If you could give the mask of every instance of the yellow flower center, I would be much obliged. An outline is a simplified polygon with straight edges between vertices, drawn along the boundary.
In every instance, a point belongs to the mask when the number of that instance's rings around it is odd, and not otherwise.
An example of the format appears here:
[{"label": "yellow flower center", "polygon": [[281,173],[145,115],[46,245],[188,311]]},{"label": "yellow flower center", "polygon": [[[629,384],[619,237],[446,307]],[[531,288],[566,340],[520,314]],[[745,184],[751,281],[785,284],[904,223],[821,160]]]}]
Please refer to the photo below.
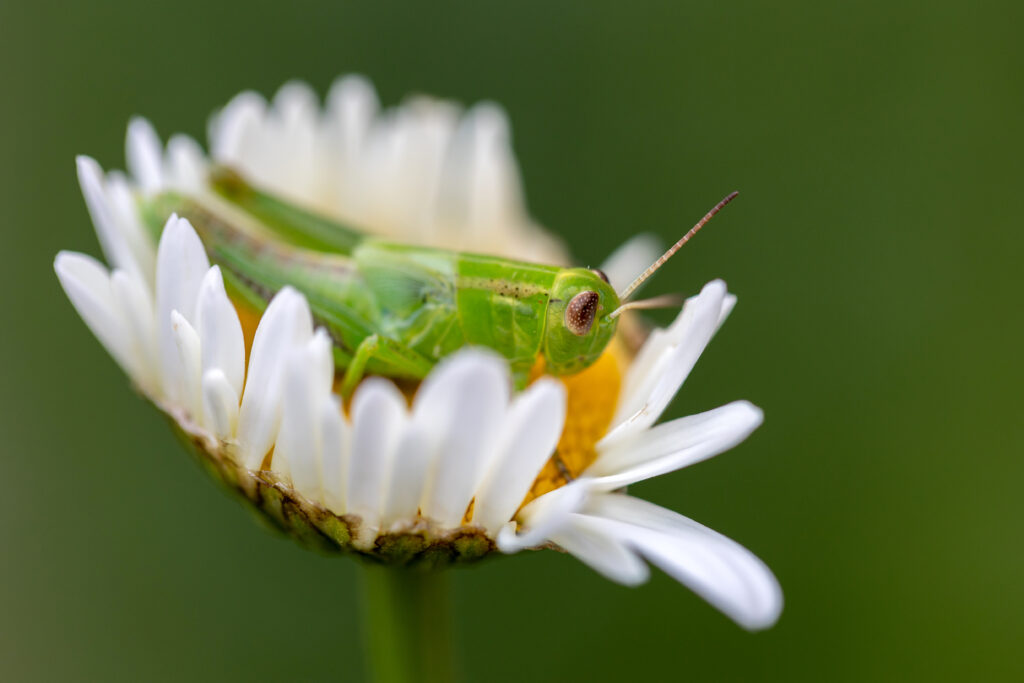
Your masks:
[{"label": "yellow flower center", "polygon": [[243,332],[245,348],[245,356],[247,364],[250,356],[254,336],[262,315],[262,312],[256,310],[238,301],[233,299],[232,303],[238,315]]},{"label": "yellow flower center", "polygon": [[[554,454],[544,467],[524,500],[523,505],[544,494],[565,485],[580,475],[597,457],[595,445],[607,432],[616,409],[624,370],[628,365],[630,355],[624,344],[617,336],[596,362],[582,372],[560,379],[567,389],[567,409],[565,425]],[[534,373],[540,375],[538,367]]]}]

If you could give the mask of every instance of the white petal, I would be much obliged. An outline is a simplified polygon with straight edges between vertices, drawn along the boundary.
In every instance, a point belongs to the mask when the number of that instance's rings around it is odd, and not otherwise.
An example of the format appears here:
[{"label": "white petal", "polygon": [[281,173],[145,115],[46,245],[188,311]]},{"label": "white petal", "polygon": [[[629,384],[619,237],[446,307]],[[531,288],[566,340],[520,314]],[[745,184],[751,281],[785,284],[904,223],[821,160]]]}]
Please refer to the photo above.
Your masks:
[{"label": "white petal", "polygon": [[[155,240],[140,218],[136,191],[124,174],[116,171],[107,175],[105,188],[107,200],[117,226],[130,247],[132,255],[140,271],[149,291],[153,291],[155,280],[155,269],[157,240]],[[130,271],[134,269],[125,268]]]},{"label": "white petal", "polygon": [[111,277],[112,291],[126,328],[126,342],[131,350],[131,356],[137,360],[136,381],[143,390],[152,395],[158,395],[160,391],[160,369],[153,301],[146,287],[136,276],[121,270],[115,270]]},{"label": "white petal", "polygon": [[218,438],[222,440],[232,439],[236,428],[239,405],[239,396],[222,370],[217,367],[206,371],[202,379],[203,402],[203,412],[206,426]]},{"label": "white petal", "polygon": [[295,118],[306,119],[308,116],[309,126],[313,125],[312,117],[319,108],[319,104],[317,96],[310,85],[300,80],[292,80],[283,84],[274,95],[272,104],[275,114],[282,119]]},{"label": "white petal", "polygon": [[163,186],[162,159],[162,146],[156,133],[149,121],[139,116],[131,120],[128,127],[126,144],[127,160],[127,168],[135,179],[143,193],[151,193],[159,190]]},{"label": "white petal", "polygon": [[382,509],[381,524],[384,529],[396,522],[411,520],[416,517],[424,491],[428,467],[437,445],[436,430],[414,421],[408,424],[394,454],[390,478]]},{"label": "white petal", "polygon": [[348,507],[350,512],[361,516],[363,534],[371,532],[378,526],[385,491],[388,483],[394,453],[404,430],[406,410],[404,398],[391,382],[372,376],[361,384],[354,395],[351,409],[352,419],[352,444],[348,488]]},{"label": "white petal", "polygon": [[218,162],[237,166],[243,171],[247,170],[246,162],[263,142],[260,135],[266,108],[266,102],[262,96],[252,91],[246,91],[237,95],[219,112],[211,118],[209,129],[209,138],[212,158]]},{"label": "white petal", "polygon": [[620,292],[657,260],[663,251],[661,241],[655,236],[651,234],[640,234],[631,238],[620,246],[605,260],[600,269],[605,273],[614,289]]},{"label": "white petal", "polygon": [[474,177],[468,194],[473,205],[471,213],[471,225],[485,226],[492,222],[500,225],[517,224],[523,217],[518,215],[523,203],[520,173],[510,146],[510,128],[507,116],[502,107],[494,103],[485,102],[474,106],[466,116],[466,120],[471,121],[476,129],[476,146],[473,173]]},{"label": "white petal", "polygon": [[606,438],[609,443],[626,436],[635,434],[654,424],[680,387],[719,326],[726,293],[724,281],[716,280],[707,284],[699,295],[688,300],[676,321],[661,335],[653,335],[647,342],[658,351],[654,358],[643,348],[626,375],[611,433]]},{"label": "white petal", "polygon": [[627,546],[626,539],[607,533],[599,520],[573,513],[567,524],[549,539],[607,578],[622,584],[633,586],[645,582],[649,576],[649,569],[640,557]]},{"label": "white petal", "polygon": [[[709,295],[724,287],[724,283],[717,280],[706,285],[698,295],[689,298],[669,328],[654,329],[630,365],[623,390],[624,397],[629,396],[632,401],[642,401],[644,397],[635,390],[636,386],[652,376],[651,367],[665,356],[664,355],[682,343],[687,335],[692,324],[695,311],[709,302]],[[625,399],[620,399],[619,409],[624,413],[627,409]],[[707,288],[714,283],[720,283],[710,290]]]},{"label": "white petal", "polygon": [[621,494],[606,494],[593,497],[586,511],[604,519],[610,533],[624,540],[675,579],[685,584],[744,627],[751,630],[766,628],[777,620],[783,605],[782,592],[776,579],[766,565],[749,551],[733,541],[687,518],[653,504]]},{"label": "white petal", "polygon": [[483,526],[493,536],[512,516],[519,507],[537,476],[553,452],[564,426],[566,404],[564,384],[548,379],[541,379],[515,399],[503,425],[495,460],[489,467],[484,480],[475,497],[473,523]]},{"label": "white petal", "polygon": [[85,255],[67,251],[58,253],[54,265],[55,271],[68,297],[89,328],[125,372],[134,379],[139,375],[140,361],[132,355],[128,342],[129,332],[121,312],[118,308],[106,269],[97,260]]},{"label": "white petal", "polygon": [[179,399],[181,407],[185,409],[192,418],[198,421],[202,419],[201,361],[199,336],[189,322],[178,312],[174,310],[171,313],[171,329],[175,346],[178,354],[178,366],[180,370],[180,376],[176,378],[180,387]]},{"label": "white petal", "polygon": [[327,96],[326,119],[335,125],[338,146],[337,153],[342,172],[351,177],[357,169],[356,163],[359,159],[370,127],[379,108],[379,104],[376,93],[371,83],[362,76],[350,75],[339,79],[333,84]]},{"label": "white petal", "polygon": [[241,396],[244,380],[245,358],[245,349],[243,332],[237,313],[227,295],[219,267],[215,265],[206,273],[199,289],[196,314],[196,326],[202,345],[202,361],[204,373],[214,368],[222,370],[237,395]]},{"label": "white petal", "polygon": [[203,245],[194,229],[188,221],[172,215],[165,225],[158,248],[157,261],[157,289],[156,294],[158,314],[162,316],[166,312],[176,310],[191,323],[195,320],[196,301],[201,285],[210,267]]},{"label": "white petal", "polygon": [[604,490],[612,490],[685,467],[728,450],[740,443],[763,422],[763,412],[747,401],[738,401],[713,410],[658,425],[640,434],[636,438],[605,449],[600,441],[597,446],[599,457],[585,473],[595,478],[593,484]]},{"label": "white petal", "polygon": [[131,241],[119,219],[118,214],[106,190],[102,171],[96,161],[86,156],[79,156],[76,160],[78,178],[86,204],[104,254],[111,265],[135,274],[145,281],[145,270],[133,251]]},{"label": "white petal", "polygon": [[359,220],[370,221],[404,240],[421,242],[425,239],[433,239],[432,228],[439,198],[440,180],[444,151],[457,115],[454,107],[423,98],[416,98],[400,108],[387,112],[379,119],[367,137],[360,171],[363,179],[362,197],[353,197],[360,203]]},{"label": "white petal", "polygon": [[195,192],[202,191],[206,177],[206,161],[203,151],[197,142],[189,136],[178,134],[170,138],[167,146],[166,163],[167,182],[174,187],[184,190]]},{"label": "white petal", "polygon": [[445,527],[459,526],[480,480],[485,466],[494,450],[502,416],[508,401],[510,385],[505,362],[494,353],[476,349],[466,349],[442,361],[425,380],[417,395],[414,408],[419,423],[433,425],[440,437],[437,459],[430,469],[428,490],[424,498],[422,509],[424,515]]},{"label": "white petal", "polygon": [[156,307],[158,340],[160,349],[162,380],[165,394],[172,401],[181,401],[183,397],[179,393],[182,369],[179,365],[179,356],[171,321],[171,311],[176,310],[191,324],[195,319],[195,308],[200,285],[210,266],[201,242],[188,221],[172,215],[165,225],[158,248],[156,272]]},{"label": "white petal", "polygon": [[290,478],[297,491],[311,501],[318,502],[322,500],[322,464],[320,430],[320,417],[323,404],[328,401],[333,373],[330,339],[321,328],[307,344],[292,351],[288,359],[284,384],[284,397],[280,430],[277,437],[271,468],[286,480]]},{"label": "white petal", "polygon": [[276,145],[279,150],[277,168],[275,172],[279,191],[307,204],[315,202],[317,185],[315,158],[317,143],[319,105],[317,96],[308,84],[298,81],[292,81],[280,87],[273,100],[273,115],[272,124],[276,132]]},{"label": "white petal", "polygon": [[582,507],[589,493],[588,482],[584,479],[578,479],[572,483],[554,490],[532,501],[521,510],[518,516],[522,523],[522,529],[517,533],[513,522],[502,528],[497,537],[497,545],[502,552],[513,553],[523,549],[538,546],[549,540],[570,521],[572,514]]},{"label": "white petal", "polygon": [[274,297],[264,313],[254,336],[239,418],[238,437],[240,451],[248,468],[258,469],[277,434],[280,421],[282,394],[282,379],[287,358],[291,350],[308,341],[312,334],[312,318],[306,299],[292,288],[286,286]]},{"label": "white petal", "polygon": [[737,302],[737,297],[732,294],[727,294],[723,300],[721,309],[715,331],[719,329],[731,313]]},{"label": "white petal", "polygon": [[491,103],[481,103],[472,108],[462,119],[452,142],[445,165],[445,185],[441,196],[447,201],[442,208],[442,219],[459,227],[459,233],[449,236],[449,240],[457,239],[466,244],[466,248],[481,248],[486,244],[497,245],[499,249],[509,249],[515,236],[512,228],[523,222],[522,195],[519,173],[509,145],[509,127],[506,115],[499,105]]},{"label": "white petal", "polygon": [[336,396],[331,395],[321,408],[320,425],[322,444],[322,463],[324,504],[337,515],[347,514],[347,485],[351,444],[350,443],[351,430],[344,418],[341,405]]}]

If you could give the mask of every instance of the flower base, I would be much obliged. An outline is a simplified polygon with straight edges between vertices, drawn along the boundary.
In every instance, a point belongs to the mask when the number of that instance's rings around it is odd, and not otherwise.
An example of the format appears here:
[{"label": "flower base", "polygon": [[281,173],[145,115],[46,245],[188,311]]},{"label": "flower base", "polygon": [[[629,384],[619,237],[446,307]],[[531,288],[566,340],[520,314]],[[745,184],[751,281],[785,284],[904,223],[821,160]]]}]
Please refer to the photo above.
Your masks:
[{"label": "flower base", "polygon": [[358,515],[337,515],[320,505],[310,502],[270,471],[252,471],[237,462],[230,449],[193,424],[179,411],[157,404],[156,406],[167,419],[176,435],[207,473],[226,490],[246,503],[264,525],[292,538],[307,548],[326,554],[350,554],[378,563],[418,569],[434,569],[474,563],[498,552],[493,540],[479,527],[468,525],[450,529],[440,529],[426,520],[420,519],[404,528],[381,533],[363,528]]}]

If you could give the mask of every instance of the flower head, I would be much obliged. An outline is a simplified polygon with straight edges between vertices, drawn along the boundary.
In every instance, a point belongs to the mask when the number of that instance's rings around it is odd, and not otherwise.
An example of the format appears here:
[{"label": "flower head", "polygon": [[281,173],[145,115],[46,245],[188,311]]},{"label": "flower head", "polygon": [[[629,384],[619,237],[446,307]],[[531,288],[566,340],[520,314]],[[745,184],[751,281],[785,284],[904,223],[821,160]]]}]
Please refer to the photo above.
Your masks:
[{"label": "flower head", "polygon": [[[137,118],[128,126],[128,175],[104,173],[91,158],[78,159],[79,181],[110,269],[86,255],[62,252],[55,261],[56,274],[81,317],[143,394],[167,414],[208,470],[290,533],[311,544],[393,563],[440,565],[531,548],[555,547],[570,553],[613,580],[632,585],[647,579],[648,561],[689,586],[746,628],[773,624],[781,609],[781,593],[771,572],[746,549],[691,520],[625,494],[625,486],[714,456],[744,440],[761,422],[761,410],[742,400],[692,417],[655,424],[736,301],[721,281],[713,281],[687,302],[672,326],[654,331],[638,349],[622,334],[593,366],[568,378],[547,377],[539,367],[526,390],[514,392],[505,359],[488,350],[467,347],[442,359],[420,384],[368,377],[347,403],[338,396],[331,336],[316,326],[307,298],[290,286],[280,288],[260,315],[230,297],[221,271],[189,221],[172,215],[155,240],[140,218],[140,199],[170,189],[193,196],[209,195],[212,164],[229,165],[254,183],[307,207],[396,240],[559,264],[567,261],[560,244],[528,219],[501,109],[485,104],[464,113],[454,105],[420,98],[382,113],[370,84],[355,76],[336,82],[323,109],[306,85],[286,84],[269,104],[253,93],[240,94],[210,121],[210,159],[192,139],[175,135],[164,149],[149,123]],[[605,266],[613,283],[625,281],[651,259],[642,239],[620,252]]]}]

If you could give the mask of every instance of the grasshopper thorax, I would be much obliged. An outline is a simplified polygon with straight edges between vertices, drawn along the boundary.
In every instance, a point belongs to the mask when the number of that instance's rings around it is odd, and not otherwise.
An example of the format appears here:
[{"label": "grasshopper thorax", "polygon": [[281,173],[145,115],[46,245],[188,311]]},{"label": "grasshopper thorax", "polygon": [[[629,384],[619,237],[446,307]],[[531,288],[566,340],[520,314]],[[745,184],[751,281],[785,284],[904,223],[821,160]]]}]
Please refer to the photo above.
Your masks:
[{"label": "grasshopper thorax", "polygon": [[542,350],[548,372],[557,375],[573,374],[582,370],[596,361],[613,337],[618,320],[607,315],[619,306],[619,299],[614,290],[600,271],[578,268],[564,270],[558,274],[552,287],[547,312]]}]

